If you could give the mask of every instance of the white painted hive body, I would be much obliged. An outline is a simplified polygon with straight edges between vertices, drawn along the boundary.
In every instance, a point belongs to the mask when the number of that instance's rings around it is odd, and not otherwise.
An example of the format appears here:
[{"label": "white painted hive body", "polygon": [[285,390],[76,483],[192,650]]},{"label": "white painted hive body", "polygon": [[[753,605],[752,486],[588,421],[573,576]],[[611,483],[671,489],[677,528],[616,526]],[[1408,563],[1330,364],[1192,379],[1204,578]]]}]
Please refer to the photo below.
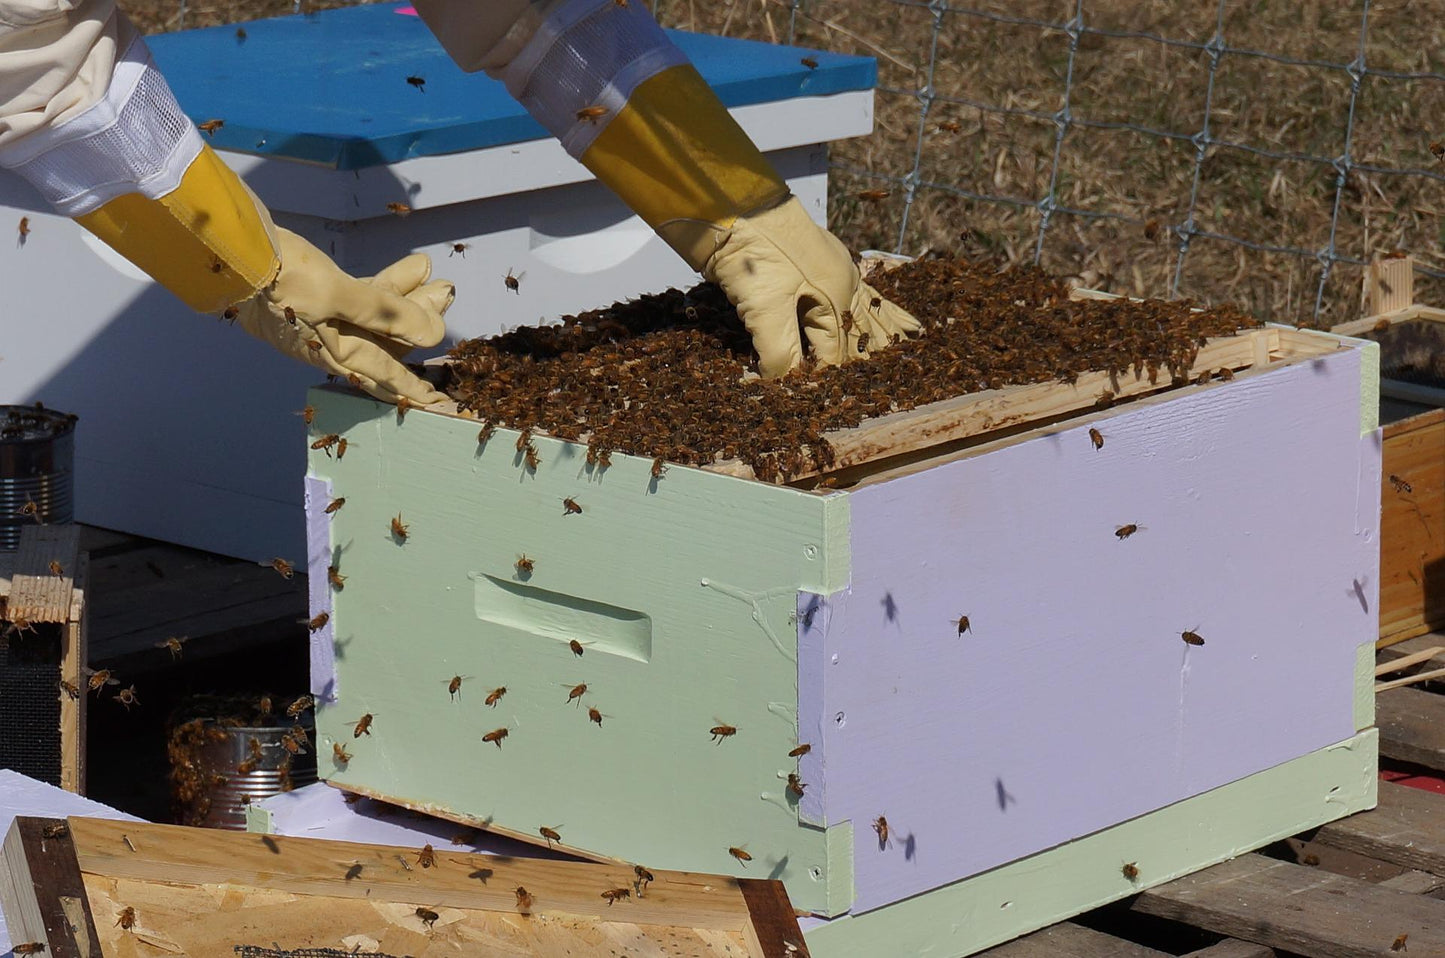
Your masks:
[{"label": "white painted hive body", "polygon": [[[536,436],[540,467],[528,471],[508,429],[479,445],[475,420],[392,409],[334,389],[315,390],[316,430],[350,438],[344,461],[313,451],[309,484],[313,610],[331,612],[312,649],[323,778],[535,840],[546,825],[573,848],[659,867],[781,877],[795,906],[835,918],[809,932],[817,954],[880,954],[871,947],[967,953],[1373,803],[1374,732],[1369,680],[1378,576],[1379,446],[1374,417],[1373,346],[1283,331],[1258,334],[1310,343],[1311,351],[1222,383],[1190,387],[873,476],[847,491],[811,492],[675,466],[653,481],[650,460],[616,455],[606,471],[586,466],[584,447]],[[340,593],[323,586],[331,563],[348,577]],[[354,753],[347,764],[329,760],[333,739]],[[786,785],[795,770],[807,788],[800,800]],[[369,736],[352,734],[361,715],[373,715]],[[880,815],[890,826],[886,846],[872,827]],[[321,512],[333,495],[347,500],[332,517]],[[403,541],[389,531],[398,514],[409,530]],[[500,749],[482,737],[505,728]]]}]

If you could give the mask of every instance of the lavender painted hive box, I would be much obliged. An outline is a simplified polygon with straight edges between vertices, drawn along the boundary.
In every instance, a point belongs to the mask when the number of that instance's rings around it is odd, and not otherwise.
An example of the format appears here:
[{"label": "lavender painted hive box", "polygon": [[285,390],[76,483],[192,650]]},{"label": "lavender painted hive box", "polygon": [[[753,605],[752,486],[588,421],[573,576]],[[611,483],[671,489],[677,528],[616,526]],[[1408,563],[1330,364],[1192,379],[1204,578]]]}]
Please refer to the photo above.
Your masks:
[{"label": "lavender painted hive box", "polygon": [[[807,933],[814,954],[966,954],[1374,803],[1373,665],[1380,457],[1374,344],[1273,326],[1209,343],[1195,367],[1239,369],[1234,379],[1154,393],[1146,381],[1124,385],[1121,404],[1099,412],[1094,379],[982,393],[860,427],[835,443],[843,460],[952,440],[949,451],[901,467],[853,470],[848,488],[810,491],[676,465],[654,481],[648,460],[617,455],[605,471],[586,466],[585,447],[535,436],[541,465],[527,469],[507,429],[479,444],[477,422],[443,411],[406,414],[331,386],[313,391],[314,433],[346,436],[345,459],[313,450],[307,482],[313,612],[330,614],[312,640],[322,777],[333,784],[541,843],[544,826],[579,853],[675,869],[782,878],[795,905],[817,915]],[[996,439],[989,433],[1038,419],[1049,424]],[[327,585],[329,565],[346,577],[342,589]]]}]

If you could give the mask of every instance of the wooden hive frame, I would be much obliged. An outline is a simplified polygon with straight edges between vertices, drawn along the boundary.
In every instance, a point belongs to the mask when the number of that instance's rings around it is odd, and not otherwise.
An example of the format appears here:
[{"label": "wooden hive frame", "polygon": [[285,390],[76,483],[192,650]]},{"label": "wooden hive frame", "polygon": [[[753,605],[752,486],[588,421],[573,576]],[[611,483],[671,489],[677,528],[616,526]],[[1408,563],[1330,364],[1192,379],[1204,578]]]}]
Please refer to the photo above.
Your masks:
[{"label": "wooden hive frame", "polygon": [[[18,550],[13,554],[0,554],[0,598],[4,599],[5,614],[0,619],[10,627],[18,618],[32,624],[53,624],[61,629],[62,657],[57,679],[83,694],[73,696],[59,683],[54,690],[60,701],[60,788],[83,794],[85,785],[85,744],[87,709],[85,689],[86,644],[85,589],[88,559],[79,549],[80,527],[74,523],[30,526],[23,529]],[[59,576],[52,571],[52,562],[61,569]]]},{"label": "wooden hive frame", "polygon": [[[231,955],[233,946],[250,942],[261,947],[350,949],[368,937],[373,951],[435,956],[506,941],[508,954],[604,953],[607,949],[689,947],[692,954],[741,954],[757,958],[808,954],[798,923],[781,882],[657,870],[647,872],[647,881],[630,865],[610,865],[469,854],[445,848],[432,852],[433,865],[422,865],[426,850],[75,817],[66,820],[18,817],[4,840],[0,898],[13,942],[41,942],[54,958],[98,958],[136,953],[137,942],[192,958]],[[133,907],[134,926],[121,928],[120,914]],[[601,892],[627,890],[610,902]]]}]

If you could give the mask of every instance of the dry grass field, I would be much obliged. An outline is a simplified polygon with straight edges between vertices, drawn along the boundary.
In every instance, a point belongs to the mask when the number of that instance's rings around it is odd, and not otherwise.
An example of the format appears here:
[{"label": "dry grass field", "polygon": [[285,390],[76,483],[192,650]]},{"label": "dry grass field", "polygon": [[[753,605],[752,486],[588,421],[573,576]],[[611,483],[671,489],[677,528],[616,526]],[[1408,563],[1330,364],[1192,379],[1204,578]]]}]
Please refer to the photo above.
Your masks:
[{"label": "dry grass field", "polygon": [[[1032,261],[1040,231],[1039,201],[1052,191],[1058,206],[1099,216],[1054,211],[1043,239],[1040,259],[1049,270],[1130,295],[1169,296],[1178,269],[1178,294],[1211,303],[1233,302],[1268,320],[1312,322],[1323,264],[1312,254],[1334,243],[1339,255],[1364,261],[1392,250],[1410,251],[1427,270],[1445,271],[1445,166],[1430,153],[1430,142],[1445,139],[1445,78],[1360,77],[1351,126],[1352,74],[1343,68],[1359,54],[1364,0],[1225,0],[1222,21],[1224,47],[1210,81],[1210,52],[1151,38],[1207,44],[1216,33],[1218,4],[1204,0],[1083,0],[1068,106],[1072,119],[1060,141],[1053,117],[1062,108],[1073,39],[1062,25],[1075,16],[1078,0],[797,0],[656,0],[657,17],[668,26],[783,42],[793,33],[797,46],[876,56],[880,73],[876,132],[835,146],[832,227],[848,244],[917,254],[943,248],[1003,262]],[[1445,0],[1371,0],[1363,58],[1370,70],[1445,74]],[[186,6],[186,27],[290,13],[292,0],[219,0]],[[1317,326],[1355,317],[1360,309],[1361,267],[1341,261],[1328,276]],[[122,0],[122,7],[149,32],[180,25],[180,0]],[[1180,267],[1178,227],[1186,222],[1194,193],[1194,229],[1266,246],[1310,250],[1304,257],[1196,234]],[[1348,127],[1351,164],[1420,172],[1405,175],[1351,168],[1340,191],[1333,159],[1345,154]],[[1420,301],[1445,305],[1445,281],[1426,275],[1416,277]],[[1196,136],[1206,123],[1212,137],[1283,156],[1208,144],[1196,174]],[[916,166],[916,192],[904,223],[905,181]],[[990,20],[977,12],[1060,24],[1052,27]],[[931,78],[934,96],[925,117],[919,95]],[[859,199],[860,192],[889,190],[882,200]],[[341,4],[305,0],[307,10]],[[1004,202],[975,200],[966,194],[1002,197]],[[1001,114],[969,103],[1020,111]]]}]

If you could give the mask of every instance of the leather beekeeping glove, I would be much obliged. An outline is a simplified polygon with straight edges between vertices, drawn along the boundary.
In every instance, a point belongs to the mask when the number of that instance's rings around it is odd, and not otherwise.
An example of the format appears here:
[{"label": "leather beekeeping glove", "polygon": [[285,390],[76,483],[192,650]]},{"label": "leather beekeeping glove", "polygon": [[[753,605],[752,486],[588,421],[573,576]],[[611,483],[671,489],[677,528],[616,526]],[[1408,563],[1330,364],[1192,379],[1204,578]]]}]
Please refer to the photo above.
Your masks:
[{"label": "leather beekeeping glove", "polygon": [[859,357],[920,326],[908,313],[884,301],[865,283],[839,240],[812,222],[785,183],[642,4],[606,0],[553,0],[543,3],[503,0],[484,6],[452,0],[416,0],[417,10],[463,70],[484,69],[497,79],[602,182],[611,188],[693,267],[723,287],[751,332],[763,375],[777,377],[802,360],[804,336],[820,362],[836,364]]},{"label": "leather beekeeping glove", "polygon": [[[205,143],[181,110],[135,27],[116,11],[113,0],[0,0],[0,164],[30,182],[62,215],[70,216],[197,311],[234,315],[252,333],[331,372],[349,377],[381,399],[427,402],[441,397],[399,362],[412,346],[436,344],[442,336],[441,315],[452,298],[448,284],[428,283],[429,264],[409,258],[371,281],[351,280],[314,247],[273,225],[267,209]],[[284,328],[265,317],[273,308]]]},{"label": "leather beekeeping glove", "polygon": [[277,278],[249,299],[227,311],[243,329],[281,351],[344,378],[378,398],[392,402],[402,397],[413,403],[428,404],[445,398],[407,368],[400,360],[411,348],[437,345],[446,333],[442,316],[453,300],[455,290],[447,281],[430,281],[431,260],[423,254],[408,255],[376,276],[364,279],[352,278],[316,247],[288,230],[276,228],[280,267]]}]

